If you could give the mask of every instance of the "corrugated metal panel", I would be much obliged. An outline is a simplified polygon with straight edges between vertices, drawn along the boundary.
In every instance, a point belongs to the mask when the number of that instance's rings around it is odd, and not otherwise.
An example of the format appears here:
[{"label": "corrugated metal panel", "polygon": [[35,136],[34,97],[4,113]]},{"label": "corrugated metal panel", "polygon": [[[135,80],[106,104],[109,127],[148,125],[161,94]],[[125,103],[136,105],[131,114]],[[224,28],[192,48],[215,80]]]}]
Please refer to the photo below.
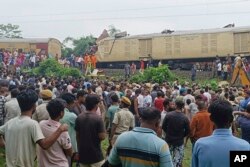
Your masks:
[{"label": "corrugated metal panel", "polygon": [[139,42],[139,48],[140,56],[145,57],[147,57],[149,54],[152,55],[152,39],[140,39]]},{"label": "corrugated metal panel", "polygon": [[250,53],[250,34],[249,32],[247,33],[235,33],[234,36],[234,50],[236,54],[239,53]]}]

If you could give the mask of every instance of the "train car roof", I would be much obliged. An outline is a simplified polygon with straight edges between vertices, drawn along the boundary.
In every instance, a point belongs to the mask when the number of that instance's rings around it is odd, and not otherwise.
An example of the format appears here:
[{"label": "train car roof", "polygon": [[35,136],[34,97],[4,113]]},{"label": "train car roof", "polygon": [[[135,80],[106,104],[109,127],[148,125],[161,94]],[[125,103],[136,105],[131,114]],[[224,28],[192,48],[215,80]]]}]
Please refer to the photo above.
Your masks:
[{"label": "train car roof", "polygon": [[[144,39],[148,38],[164,36],[168,36],[183,35],[204,34],[202,33],[213,33],[230,32],[235,32],[233,33],[242,32],[250,32],[250,26],[244,26],[246,27],[241,27],[223,28],[205,29],[197,30],[179,31],[175,31],[171,33],[157,33],[147,34],[133,35],[120,38],[116,38],[118,39],[122,39],[137,38],[141,39],[146,38]],[[107,39],[114,39],[114,37],[107,37],[109,38],[104,38]]]},{"label": "train car roof", "polygon": [[61,43],[60,41],[54,38],[0,38],[0,43],[9,43],[13,42],[20,43],[47,43],[51,40],[54,39],[52,40],[56,40],[60,42]]}]

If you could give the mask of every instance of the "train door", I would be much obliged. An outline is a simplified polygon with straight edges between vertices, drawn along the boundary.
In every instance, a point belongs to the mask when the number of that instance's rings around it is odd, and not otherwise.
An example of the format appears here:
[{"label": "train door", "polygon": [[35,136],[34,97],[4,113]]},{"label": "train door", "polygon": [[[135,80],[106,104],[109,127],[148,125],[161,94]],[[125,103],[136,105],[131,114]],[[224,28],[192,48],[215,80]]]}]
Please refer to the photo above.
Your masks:
[{"label": "train door", "polygon": [[139,39],[139,51],[140,57],[149,57],[147,56],[152,55],[152,39]]}]

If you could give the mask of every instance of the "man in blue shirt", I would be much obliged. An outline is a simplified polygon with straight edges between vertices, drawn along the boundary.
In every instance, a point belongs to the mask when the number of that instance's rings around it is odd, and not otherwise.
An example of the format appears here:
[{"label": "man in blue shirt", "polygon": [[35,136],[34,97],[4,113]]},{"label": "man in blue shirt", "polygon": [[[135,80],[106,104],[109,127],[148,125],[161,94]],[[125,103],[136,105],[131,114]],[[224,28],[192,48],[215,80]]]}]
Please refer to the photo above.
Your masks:
[{"label": "man in blue shirt", "polygon": [[240,103],[240,107],[244,110],[246,109],[248,104],[249,104],[250,100],[250,91],[246,91],[245,95],[245,99],[241,101],[243,102]]},{"label": "man in blue shirt", "polygon": [[160,121],[161,115],[160,111],[154,108],[143,108],[140,113],[141,123],[141,127],[136,127],[131,131],[122,133],[118,138],[116,142],[108,159],[110,166],[116,166],[120,164],[124,167],[144,167],[148,166],[155,167],[173,167],[172,159],[169,150],[169,148],[166,142],[158,137],[155,132],[157,131],[160,126]]},{"label": "man in blue shirt", "polygon": [[[246,140],[249,144],[250,142],[250,118],[247,117],[243,115],[241,116],[239,116],[236,121],[236,123],[241,129],[242,135],[242,139]],[[246,109],[246,113],[250,114],[250,104],[248,104]]]},{"label": "man in blue shirt", "polygon": [[249,151],[250,147],[249,143],[244,140],[238,138],[233,136],[231,130],[229,130],[233,120],[233,116],[232,114],[233,110],[231,105],[228,101],[222,100],[217,100],[211,104],[208,110],[211,113],[210,118],[212,122],[214,122],[216,128],[211,136],[207,137],[201,138],[197,141],[194,147],[192,158],[192,167],[230,167],[230,151]]}]

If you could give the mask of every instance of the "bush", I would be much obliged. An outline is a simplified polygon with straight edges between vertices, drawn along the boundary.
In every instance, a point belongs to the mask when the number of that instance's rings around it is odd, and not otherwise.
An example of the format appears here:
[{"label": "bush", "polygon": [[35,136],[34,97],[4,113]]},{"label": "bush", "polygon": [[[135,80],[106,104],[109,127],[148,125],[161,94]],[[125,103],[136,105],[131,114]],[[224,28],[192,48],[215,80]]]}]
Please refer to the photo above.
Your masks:
[{"label": "bush", "polygon": [[30,72],[37,75],[42,75],[51,77],[55,76],[59,77],[71,76],[76,77],[80,77],[82,76],[80,71],[78,69],[74,68],[66,68],[64,67],[60,64],[54,59],[52,58],[50,58],[40,63],[38,67],[35,68]]},{"label": "bush", "polygon": [[162,65],[164,66],[156,67],[151,67],[147,69],[145,69],[143,74],[137,74],[133,76],[130,78],[130,82],[142,83],[149,82],[162,83],[168,81],[173,81],[175,78],[174,74],[170,71],[167,65]]}]

